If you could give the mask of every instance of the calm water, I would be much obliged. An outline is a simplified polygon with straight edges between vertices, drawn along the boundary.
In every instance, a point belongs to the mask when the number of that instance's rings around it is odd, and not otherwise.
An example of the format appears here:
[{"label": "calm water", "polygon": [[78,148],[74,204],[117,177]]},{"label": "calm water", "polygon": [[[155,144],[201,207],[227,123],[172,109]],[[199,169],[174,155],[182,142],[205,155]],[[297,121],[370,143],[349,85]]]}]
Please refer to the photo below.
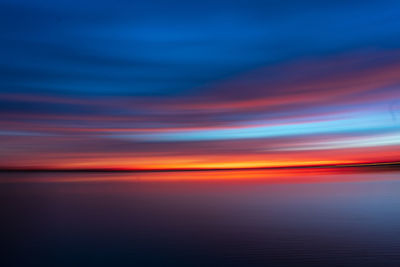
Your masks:
[{"label": "calm water", "polygon": [[[167,174],[163,173],[145,174],[0,174],[1,230],[5,266],[239,266],[400,266],[400,173],[324,174],[306,174],[258,173],[254,175],[247,173],[229,175],[208,173]],[[209,181],[213,176],[221,178],[217,181]]]}]

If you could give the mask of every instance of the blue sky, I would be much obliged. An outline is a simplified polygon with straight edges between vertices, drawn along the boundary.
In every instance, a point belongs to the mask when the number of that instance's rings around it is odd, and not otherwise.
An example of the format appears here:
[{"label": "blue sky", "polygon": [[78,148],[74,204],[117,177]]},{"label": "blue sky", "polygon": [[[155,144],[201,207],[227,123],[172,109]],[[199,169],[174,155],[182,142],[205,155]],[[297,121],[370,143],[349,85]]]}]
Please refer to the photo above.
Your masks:
[{"label": "blue sky", "polygon": [[[240,160],[242,154],[265,162],[277,158],[301,158],[297,151],[311,151],[303,159],[329,159],[330,151],[339,145],[341,150],[334,153],[335,159],[352,160],[375,160],[374,155],[392,160],[396,155],[400,96],[400,3],[396,1],[97,1],[1,0],[0,5],[0,136],[1,156],[7,160],[3,165],[26,165],[61,164],[81,161],[89,165],[101,159],[105,162],[171,162],[178,157],[185,162],[221,161]],[[361,148],[366,150],[346,150],[346,146]]]}]

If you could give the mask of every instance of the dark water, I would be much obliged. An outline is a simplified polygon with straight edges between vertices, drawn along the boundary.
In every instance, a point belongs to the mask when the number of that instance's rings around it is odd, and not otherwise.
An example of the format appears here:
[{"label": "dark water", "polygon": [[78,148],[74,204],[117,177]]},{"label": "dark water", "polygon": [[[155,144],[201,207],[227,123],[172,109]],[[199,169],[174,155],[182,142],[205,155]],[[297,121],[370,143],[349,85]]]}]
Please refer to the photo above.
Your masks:
[{"label": "dark water", "polygon": [[[147,174],[143,176],[120,174],[1,174],[0,184],[2,252],[2,266],[357,266],[400,266],[400,173],[341,174],[325,174],[311,179],[299,179],[275,180],[255,180],[185,181],[181,180],[165,181],[146,179],[150,177],[162,178],[163,173]],[[213,174],[202,173],[206,177]]]}]

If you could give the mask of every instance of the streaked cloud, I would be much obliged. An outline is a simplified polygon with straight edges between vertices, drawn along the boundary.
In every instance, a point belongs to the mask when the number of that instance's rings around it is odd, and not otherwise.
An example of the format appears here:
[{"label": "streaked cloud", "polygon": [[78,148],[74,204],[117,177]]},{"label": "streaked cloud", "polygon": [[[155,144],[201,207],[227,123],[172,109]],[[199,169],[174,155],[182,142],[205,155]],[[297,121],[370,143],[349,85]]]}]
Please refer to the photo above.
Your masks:
[{"label": "streaked cloud", "polygon": [[5,27],[1,37],[0,92],[0,166],[72,166],[177,167],[293,165],[314,162],[349,162],[398,160],[400,126],[397,114],[400,101],[400,35],[397,2],[356,1],[351,3],[336,1],[321,3],[291,1],[281,4],[277,1],[250,2],[232,1],[195,3],[182,1],[141,3],[127,1],[117,5],[111,1],[61,2],[56,5],[51,1],[33,2],[18,0],[0,3],[0,20]]}]

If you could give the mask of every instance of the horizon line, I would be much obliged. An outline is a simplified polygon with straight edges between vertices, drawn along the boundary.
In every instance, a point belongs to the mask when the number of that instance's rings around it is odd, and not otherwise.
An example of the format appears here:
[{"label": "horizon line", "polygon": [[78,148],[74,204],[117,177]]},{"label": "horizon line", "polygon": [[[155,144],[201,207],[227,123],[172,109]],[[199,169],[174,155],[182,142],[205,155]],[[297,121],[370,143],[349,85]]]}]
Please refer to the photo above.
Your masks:
[{"label": "horizon line", "polygon": [[295,169],[340,168],[350,168],[381,167],[400,168],[400,161],[390,161],[388,162],[368,162],[352,163],[330,164],[299,165],[277,166],[251,167],[225,168],[157,168],[153,169],[127,168],[116,168],[112,167],[100,168],[52,168],[44,168],[36,167],[38,168],[15,167],[0,167],[0,172],[129,172],[133,173],[148,172],[190,172],[213,171],[234,171],[257,170],[274,170]]}]

